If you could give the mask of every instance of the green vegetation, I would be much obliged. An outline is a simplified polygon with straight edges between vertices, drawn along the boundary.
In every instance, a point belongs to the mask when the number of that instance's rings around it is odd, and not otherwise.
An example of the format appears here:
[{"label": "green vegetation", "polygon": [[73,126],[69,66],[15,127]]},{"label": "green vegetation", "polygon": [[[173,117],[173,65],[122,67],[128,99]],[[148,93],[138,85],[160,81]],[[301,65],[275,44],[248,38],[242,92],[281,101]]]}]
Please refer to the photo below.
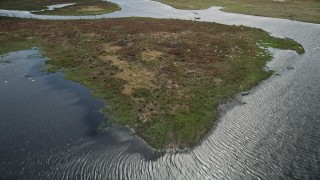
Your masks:
[{"label": "green vegetation", "polygon": [[[5,54],[10,52],[19,50],[24,49],[31,48],[34,43],[34,40],[32,39],[24,38],[26,39],[21,38],[21,36],[17,34],[13,33],[10,33],[1,31],[0,34],[0,40],[2,44],[1,43],[0,50],[0,55]],[[3,19],[5,18],[0,18],[0,22]]]},{"label": "green vegetation", "polygon": [[50,5],[60,4],[69,3],[74,3],[93,2],[100,2],[100,0],[0,0],[0,9],[17,10],[30,10],[28,11],[36,10],[40,10],[45,9]]},{"label": "green vegetation", "polygon": [[110,13],[116,11],[120,10],[120,7],[116,4],[110,2],[98,0],[19,0],[15,1],[9,0],[0,0],[0,9],[26,10],[34,11],[39,10],[47,9],[47,5],[51,5],[67,3],[76,3],[73,5],[68,6],[61,8],[59,8],[54,10],[50,10],[38,12],[34,12],[35,14],[56,15],[94,15]]},{"label": "green vegetation", "polygon": [[[102,110],[112,122],[128,125],[132,128],[152,146],[158,149],[181,147],[189,147],[196,144],[210,129],[219,116],[218,105],[233,97],[236,93],[250,89],[261,81],[269,77],[273,73],[263,71],[266,62],[271,58],[266,49],[260,47],[269,46],[286,49],[291,49],[303,54],[303,48],[292,40],[274,38],[262,30],[238,26],[229,26],[212,23],[206,23],[172,20],[160,20],[141,18],[111,19],[92,21],[45,21],[2,18],[0,22],[0,49],[4,52],[14,47],[17,43],[26,41],[25,47],[36,45],[42,48],[43,54],[51,59],[46,62],[56,67],[62,67],[66,72],[65,77],[83,84],[94,90],[95,95],[105,100],[107,106]],[[99,131],[103,132],[105,125],[101,124]],[[32,42],[26,39],[35,39]],[[24,47],[19,45],[16,49]]]},{"label": "green vegetation", "polygon": [[180,9],[204,9],[208,8],[212,6],[218,6],[225,7],[223,11],[246,14],[271,17],[282,18],[301,21],[316,23],[320,23],[320,0],[196,0],[158,0],[167,4]]}]

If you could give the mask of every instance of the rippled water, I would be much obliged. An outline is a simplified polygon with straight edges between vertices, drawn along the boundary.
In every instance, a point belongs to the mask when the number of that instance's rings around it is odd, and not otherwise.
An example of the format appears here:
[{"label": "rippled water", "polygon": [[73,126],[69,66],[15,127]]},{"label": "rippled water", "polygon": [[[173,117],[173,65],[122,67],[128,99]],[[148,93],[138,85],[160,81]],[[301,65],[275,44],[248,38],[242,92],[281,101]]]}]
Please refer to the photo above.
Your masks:
[{"label": "rippled water", "polygon": [[[282,51],[270,49],[274,54],[275,59],[267,64],[268,68],[273,70],[278,74],[261,83],[258,87],[254,88],[248,96],[238,98],[237,100],[246,102],[246,105],[225,105],[228,110],[224,112],[219,123],[200,145],[187,152],[181,153],[168,153],[160,157],[155,154],[137,138],[125,130],[111,130],[112,135],[98,136],[91,137],[83,134],[74,137],[86,137],[76,141],[70,140],[69,146],[52,144],[53,151],[48,151],[48,147],[35,146],[40,152],[23,161],[23,165],[17,166],[13,163],[5,163],[10,161],[9,155],[0,155],[9,158],[6,162],[2,161],[0,174],[5,174],[9,177],[16,177],[64,179],[205,179],[319,179],[320,175],[320,78],[320,25],[279,19],[235,14],[222,12],[217,8],[195,11],[177,10],[171,7],[155,2],[144,0],[129,1],[125,0],[111,0],[122,7],[122,11],[100,16],[89,16],[80,18],[104,18],[111,17],[144,16],[160,18],[168,18],[193,19],[198,16],[201,21],[205,21],[249,26],[261,28],[279,37],[286,37],[294,39],[304,46],[306,53],[301,56],[292,51]],[[82,97],[71,88],[70,92],[72,98],[63,98],[62,104],[70,104],[61,109],[62,112],[75,108],[76,115],[90,111],[87,103],[71,103],[65,99],[70,100]],[[87,126],[60,131],[67,136]],[[43,114],[45,120],[53,115],[45,114],[50,112],[51,105],[48,111],[40,111],[31,115]],[[1,137],[15,136],[16,132],[24,132],[18,129],[5,136],[0,130]],[[59,17],[33,16],[33,18],[72,18],[76,17]],[[56,133],[51,131],[47,135],[49,140],[38,141],[49,141]],[[15,140],[11,139],[10,149],[16,150],[14,144]],[[4,11],[0,13],[13,13],[17,16],[25,17],[19,13]],[[63,115],[54,118],[59,122],[63,122]],[[59,128],[65,128],[65,124],[53,123]],[[19,155],[23,159],[25,155],[12,153],[12,158]],[[72,121],[77,122],[84,118],[79,117]],[[49,98],[41,101],[47,104]],[[32,109],[23,104],[23,108]],[[58,144],[65,141],[56,140]],[[289,70],[289,66],[295,68]],[[96,118],[87,118],[91,120]]]}]

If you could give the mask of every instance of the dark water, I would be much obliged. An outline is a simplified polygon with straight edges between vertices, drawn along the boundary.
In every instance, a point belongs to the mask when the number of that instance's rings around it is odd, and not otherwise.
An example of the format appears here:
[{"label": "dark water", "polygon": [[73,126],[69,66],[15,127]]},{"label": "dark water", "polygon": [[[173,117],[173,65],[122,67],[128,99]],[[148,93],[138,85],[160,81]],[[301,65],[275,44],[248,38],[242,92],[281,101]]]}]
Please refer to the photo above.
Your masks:
[{"label": "dark water", "polygon": [[[96,100],[90,98],[90,92],[79,85],[61,80],[61,75],[51,75],[59,78],[55,80],[49,80],[51,76],[41,76],[34,82],[39,82],[41,78],[49,77],[42,86],[37,87],[29,92],[35,98],[31,98],[22,90],[35,85],[26,78],[18,78],[16,86],[8,87],[11,80],[6,83],[0,80],[0,112],[4,108],[8,118],[14,117],[18,119],[10,126],[11,121],[1,119],[1,148],[8,148],[1,151],[1,177],[26,177],[26,179],[289,179],[320,179],[320,25],[279,19],[235,14],[222,12],[217,8],[199,11],[177,10],[166,5],[146,0],[111,0],[122,6],[122,11],[96,17],[89,16],[79,18],[98,18],[140,16],[160,18],[176,18],[193,20],[196,15],[202,21],[215,22],[232,25],[242,25],[261,28],[278,37],[286,37],[294,39],[304,46],[306,53],[301,56],[292,51],[269,50],[274,54],[274,60],[267,64],[268,68],[273,70],[278,74],[261,83],[258,87],[254,88],[249,95],[235,100],[247,103],[243,105],[231,104],[226,106],[227,111],[223,114],[217,127],[204,139],[202,143],[190,151],[182,153],[168,153],[158,158],[150,149],[128,131],[120,129],[113,129],[107,134],[103,136],[95,136],[91,129],[97,124],[91,121],[103,121],[101,115],[97,114],[97,109],[102,105]],[[31,155],[25,155],[21,148],[28,136],[35,145],[28,148],[35,150]],[[22,17],[29,17],[24,12],[0,11],[0,13]],[[57,17],[31,16],[35,18],[64,19],[71,19],[80,17]],[[40,96],[45,89],[56,95],[48,96],[46,92]],[[66,89],[60,88],[57,82],[65,83]],[[50,103],[51,99],[56,96],[62,98]],[[0,77],[7,75],[1,69]],[[10,96],[16,90],[19,96]],[[29,105],[34,101],[42,105]],[[55,127],[62,130],[58,132],[51,129]],[[14,110],[21,106],[22,111]],[[25,120],[30,115],[31,120]],[[3,103],[2,97],[7,100]],[[20,121],[26,124],[21,126]]]},{"label": "dark water", "polygon": [[[113,146],[117,146],[116,152],[128,151],[132,153],[137,152],[147,156],[148,150],[144,150],[144,148],[136,149],[136,147],[143,146],[142,142],[134,137],[128,130],[115,127],[111,127],[108,133],[101,135],[97,134],[97,129],[100,123],[107,121],[99,111],[103,104],[100,100],[94,99],[90,91],[79,84],[69,81],[64,80],[61,73],[50,74],[38,71],[45,59],[39,56],[38,49],[13,52],[0,59],[0,153],[0,179],[22,178],[32,179],[38,177],[41,179],[46,178],[56,178],[60,179],[64,175],[56,174],[66,169],[59,170],[59,164],[67,163],[71,163],[74,158],[78,156],[85,157],[92,151],[111,151]],[[79,176],[81,176],[81,166],[78,166]],[[76,172],[72,177],[78,176]],[[134,148],[131,144],[135,144]],[[77,161],[75,163],[81,163]]]}]

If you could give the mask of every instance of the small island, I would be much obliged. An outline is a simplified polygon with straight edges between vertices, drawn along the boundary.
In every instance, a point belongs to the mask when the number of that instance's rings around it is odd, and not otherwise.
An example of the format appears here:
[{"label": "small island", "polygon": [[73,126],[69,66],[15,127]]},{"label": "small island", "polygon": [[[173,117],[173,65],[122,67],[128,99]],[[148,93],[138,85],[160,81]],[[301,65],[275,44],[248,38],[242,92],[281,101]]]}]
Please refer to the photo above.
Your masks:
[{"label": "small island", "polygon": [[[34,14],[45,15],[77,16],[84,15],[96,15],[105,14],[121,10],[121,9],[117,4],[106,1],[96,0],[43,0],[39,1],[31,0],[20,0],[16,1],[8,0],[0,0],[0,9],[17,10],[25,10],[30,11]],[[51,9],[50,7],[58,6],[56,7]]]},{"label": "small island", "polygon": [[[177,20],[159,20],[147,18],[129,18],[98,20],[66,21],[47,21],[6,18],[0,18],[0,45],[0,53],[36,46],[41,48],[44,55],[51,59],[46,62],[52,66],[48,70],[52,72],[59,70],[64,72],[67,79],[79,82],[93,90],[95,95],[105,101],[106,105],[103,111],[112,123],[128,125],[151,146],[161,150],[169,148],[184,148],[194,146],[208,132],[219,117],[218,105],[233,97],[237,93],[248,90],[270,76],[272,72],[262,70],[271,57],[266,48],[270,47],[294,50],[301,54],[304,50],[301,45],[292,40],[275,38],[262,30],[240,26],[230,26],[213,23],[196,22]],[[98,128],[103,132],[103,127]]]}]

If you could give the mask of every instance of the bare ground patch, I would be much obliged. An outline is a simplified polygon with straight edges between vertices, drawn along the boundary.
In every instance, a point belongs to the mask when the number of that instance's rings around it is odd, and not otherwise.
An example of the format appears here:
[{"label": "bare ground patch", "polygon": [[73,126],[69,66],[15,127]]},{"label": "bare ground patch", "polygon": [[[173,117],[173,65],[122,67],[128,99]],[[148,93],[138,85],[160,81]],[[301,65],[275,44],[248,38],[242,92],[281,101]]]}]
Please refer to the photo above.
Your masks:
[{"label": "bare ground patch", "polygon": [[98,6],[80,6],[78,10],[78,11],[83,12],[97,11],[101,11],[104,10],[104,9]]},{"label": "bare ground patch", "polygon": [[156,87],[153,82],[154,80],[155,75],[153,73],[142,67],[138,67],[134,65],[131,65],[125,61],[119,60],[118,57],[114,56],[102,56],[104,57],[100,57],[105,61],[108,61],[112,63],[112,65],[117,67],[120,71],[120,72],[113,76],[115,77],[126,81],[127,83],[124,85],[123,90],[123,94],[130,95],[134,92],[134,90],[141,88],[144,88],[152,90]]}]

